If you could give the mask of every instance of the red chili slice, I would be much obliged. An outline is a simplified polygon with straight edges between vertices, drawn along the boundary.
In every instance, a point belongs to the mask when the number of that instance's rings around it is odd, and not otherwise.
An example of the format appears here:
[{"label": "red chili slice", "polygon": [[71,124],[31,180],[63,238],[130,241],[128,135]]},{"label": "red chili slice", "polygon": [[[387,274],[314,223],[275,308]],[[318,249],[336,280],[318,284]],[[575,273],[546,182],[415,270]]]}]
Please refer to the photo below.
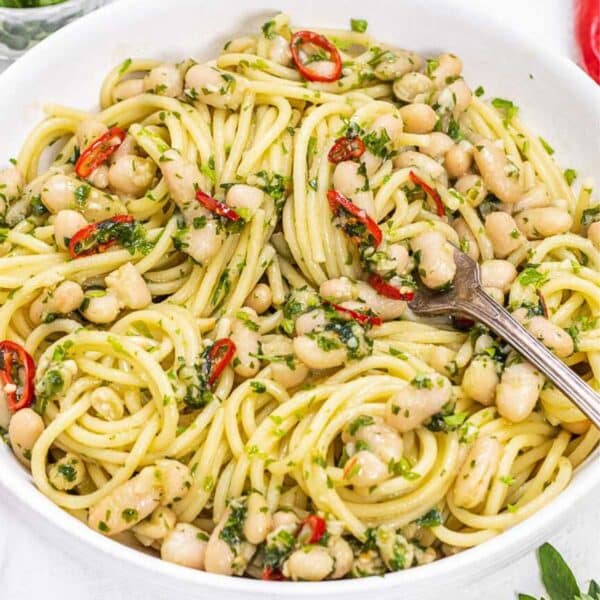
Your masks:
[{"label": "red chili slice", "polygon": [[328,154],[329,161],[335,164],[340,162],[360,158],[367,148],[361,138],[357,137],[340,137],[335,142]]},{"label": "red chili slice", "polygon": [[282,573],[277,569],[268,566],[264,568],[261,579],[267,581],[284,581],[285,579]]},{"label": "red chili slice", "polygon": [[13,412],[29,407],[34,402],[34,388],[35,366],[33,358],[21,345],[5,340],[0,343],[0,380],[4,388],[4,392],[7,402],[8,409]]},{"label": "red chili slice", "polygon": [[378,326],[382,325],[383,322],[381,318],[376,316],[372,316],[358,311],[347,308],[337,304],[331,304],[332,307],[338,312],[349,316],[356,321],[361,325]]},{"label": "red chili slice", "polygon": [[122,128],[116,127],[112,127],[104,134],[93,142],[82,152],[75,165],[75,171],[78,176],[82,178],[87,178],[115,152],[123,142],[126,136],[126,132]]},{"label": "red chili slice", "polygon": [[[335,46],[328,39],[321,35],[311,31],[304,30],[293,33],[290,43],[290,48],[293,60],[300,74],[308,81],[325,82],[331,82],[336,81],[341,77],[342,69],[342,61],[341,56]],[[332,63],[332,69],[329,75],[318,72],[308,66],[308,64],[302,62],[300,54],[300,50],[303,44],[311,44],[327,52],[329,55],[328,61]]]},{"label": "red chili slice", "polygon": [[71,239],[69,243],[69,252],[72,258],[77,258],[105,252],[109,248],[118,243],[118,225],[133,224],[135,219],[130,215],[118,215],[108,219],[88,225],[77,232]]},{"label": "red chili slice", "polygon": [[[328,191],[327,196],[331,211],[337,216],[339,215],[340,207],[343,209],[357,221],[366,227],[368,233],[373,237],[375,249],[381,244],[383,237],[382,231],[374,220],[362,209],[361,209],[348,199],[334,189]],[[359,244],[365,241],[359,238],[352,237],[353,241]]]},{"label": "red chili slice", "polygon": [[309,544],[317,544],[326,533],[326,520],[316,514],[311,514],[301,521],[298,531],[299,535],[305,527],[310,530],[310,536],[307,540]]},{"label": "red chili slice", "polygon": [[196,193],[196,198],[203,206],[216,215],[226,218],[232,221],[239,221],[242,217],[233,209],[228,206],[224,203],[219,201],[198,189]]},{"label": "red chili slice", "polygon": [[597,0],[576,0],[574,13],[575,15],[575,36],[580,52],[583,66],[587,72],[596,82],[600,84],[600,2]]},{"label": "red chili slice", "polygon": [[222,338],[216,341],[215,341],[210,350],[207,357],[210,365],[209,373],[207,382],[210,388],[220,376],[226,367],[231,361],[236,351],[235,343],[229,338]]},{"label": "red chili slice", "polygon": [[371,274],[368,279],[368,283],[379,294],[392,299],[398,300],[409,301],[413,299],[415,294],[413,290],[404,292],[401,290],[390,284],[380,276],[375,274]]},{"label": "red chili slice", "polygon": [[410,171],[409,176],[412,182],[416,185],[422,188],[426,193],[435,203],[438,216],[442,217],[445,216],[445,208],[440,196],[438,192],[433,188],[427,184],[419,177],[412,171]]}]

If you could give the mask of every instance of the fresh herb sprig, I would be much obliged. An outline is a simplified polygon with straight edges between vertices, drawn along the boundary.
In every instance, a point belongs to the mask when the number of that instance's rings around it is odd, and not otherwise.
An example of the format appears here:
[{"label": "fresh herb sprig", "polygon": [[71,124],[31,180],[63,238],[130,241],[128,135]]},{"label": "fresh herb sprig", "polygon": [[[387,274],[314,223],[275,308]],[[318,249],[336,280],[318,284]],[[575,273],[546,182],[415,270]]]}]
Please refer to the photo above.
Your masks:
[{"label": "fresh herb sprig", "polygon": [[[540,566],[542,582],[548,595],[549,600],[600,600],[600,586],[596,581],[592,580],[589,584],[587,592],[582,592],[572,571],[560,554],[551,544],[546,543],[538,549],[538,557]],[[520,593],[517,600],[537,600],[535,597],[527,594]]]}]

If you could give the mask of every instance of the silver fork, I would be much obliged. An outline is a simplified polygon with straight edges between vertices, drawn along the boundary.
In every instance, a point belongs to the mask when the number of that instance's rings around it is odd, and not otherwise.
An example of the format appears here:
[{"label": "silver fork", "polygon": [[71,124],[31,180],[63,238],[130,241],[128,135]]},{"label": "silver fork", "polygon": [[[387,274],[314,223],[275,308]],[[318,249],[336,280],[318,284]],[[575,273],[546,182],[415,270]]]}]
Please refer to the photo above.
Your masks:
[{"label": "silver fork", "polygon": [[469,317],[484,324],[505,340],[554,384],[560,390],[578,406],[581,410],[596,426],[600,428],[600,396],[575,373],[540,342],[536,339],[499,304],[483,291],[478,264],[465,254],[455,248],[454,253],[457,269],[452,288],[445,293],[433,292],[420,286],[409,306],[413,312],[422,316],[433,316],[453,314]]}]

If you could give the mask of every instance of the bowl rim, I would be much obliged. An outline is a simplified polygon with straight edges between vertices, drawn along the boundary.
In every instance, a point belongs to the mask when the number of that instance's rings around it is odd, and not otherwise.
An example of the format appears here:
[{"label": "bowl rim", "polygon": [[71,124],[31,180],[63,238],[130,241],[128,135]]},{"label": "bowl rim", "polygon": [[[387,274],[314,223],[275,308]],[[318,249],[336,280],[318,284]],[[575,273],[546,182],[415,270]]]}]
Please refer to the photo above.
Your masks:
[{"label": "bowl rim", "polygon": [[[507,565],[541,543],[549,532],[558,528],[568,511],[596,488],[600,489],[600,461],[593,458],[586,460],[587,471],[571,481],[565,490],[535,514],[486,542],[455,555],[438,560],[432,563],[379,577],[318,582],[265,582],[248,578],[230,577],[182,567],[148,555],[99,534],[54,504],[33,486],[31,480],[9,472],[0,472],[0,489],[19,504],[19,509],[26,508],[38,518],[44,518],[50,527],[113,560],[137,566],[148,575],[158,575],[167,581],[199,586],[245,595],[271,593],[275,596],[283,593],[292,597],[301,597],[307,594],[323,593],[332,596],[378,590],[383,591],[446,577],[454,583],[468,578],[484,559],[497,558],[493,566],[495,570]],[[106,5],[65,26],[27,52],[0,75],[0,86],[9,87],[14,74],[44,59],[45,49],[60,45],[63,37],[71,36],[75,30],[96,24],[104,25],[107,15],[129,17],[140,14],[151,3],[167,6],[162,0],[121,0]],[[548,49],[520,30],[510,30],[511,40],[537,56],[537,60],[551,71],[560,73],[568,89],[576,90],[576,94],[597,97],[600,117],[600,88],[573,62],[553,49]],[[501,36],[506,29],[502,24],[492,19],[478,6],[463,7],[453,5],[451,0],[429,0],[427,10],[452,6],[453,12],[463,15],[472,25],[490,33],[492,37]],[[408,0],[413,4],[422,6],[418,0]],[[65,4],[86,0],[68,0]]]}]

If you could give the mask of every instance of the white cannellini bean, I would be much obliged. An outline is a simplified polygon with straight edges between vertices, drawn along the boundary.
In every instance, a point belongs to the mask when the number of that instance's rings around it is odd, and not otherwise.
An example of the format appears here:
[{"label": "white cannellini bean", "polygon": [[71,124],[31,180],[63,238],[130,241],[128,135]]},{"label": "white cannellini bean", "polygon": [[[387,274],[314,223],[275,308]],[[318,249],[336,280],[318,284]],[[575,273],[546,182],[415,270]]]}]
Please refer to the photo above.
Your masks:
[{"label": "white cannellini bean", "polygon": [[434,132],[428,135],[429,141],[427,144],[419,146],[419,151],[433,158],[438,159],[446,154],[454,145],[454,141],[447,134],[440,132]]},{"label": "white cannellini bean", "polygon": [[258,315],[262,314],[268,310],[272,303],[272,293],[270,288],[266,283],[258,283],[245,300],[245,305],[254,310]]},{"label": "white cannellini bean", "polygon": [[219,226],[217,221],[211,219],[200,229],[191,229],[184,237],[184,251],[200,265],[206,265],[215,255],[219,250],[223,241],[223,233],[219,230]]},{"label": "white cannellini bean", "polygon": [[55,241],[58,247],[63,250],[67,249],[68,243],[73,236],[79,231],[88,225],[88,221],[84,218],[82,214],[75,210],[65,209],[58,212],[54,221],[54,235]]},{"label": "white cannellini bean", "polygon": [[321,581],[327,578],[331,574],[335,567],[334,560],[326,548],[317,545],[313,545],[294,551],[283,565],[283,575],[294,581]]},{"label": "white cannellini bean", "polygon": [[110,156],[108,163],[112,165],[123,156],[134,155],[139,155],[139,148],[135,139],[132,135],[127,134],[124,140],[115,152]]},{"label": "white cannellini bean", "polygon": [[450,400],[451,390],[451,383],[446,377],[433,373],[427,373],[406,386],[387,401],[385,419],[387,424],[402,433],[413,430],[420,426],[428,419],[439,411]]},{"label": "white cannellini bean", "polygon": [[327,351],[319,347],[317,340],[312,339],[305,335],[294,337],[293,344],[294,354],[308,367],[314,369],[327,369],[337,367],[345,363],[347,355],[347,351],[345,346],[338,347]]},{"label": "white cannellini bean", "polygon": [[444,165],[450,177],[459,179],[464,176],[470,169],[472,165],[473,159],[472,147],[469,145],[468,149],[466,145],[461,143],[453,145],[444,155]]},{"label": "white cannellini bean", "polygon": [[268,55],[269,59],[279,64],[286,66],[291,65],[292,59],[289,42],[281,35],[275,35],[269,44]]},{"label": "white cannellini bean", "polygon": [[571,215],[567,211],[554,207],[544,207],[525,210],[516,215],[515,221],[520,231],[529,239],[540,239],[567,232],[571,229],[573,222]]},{"label": "white cannellini bean", "polygon": [[147,284],[132,263],[128,262],[112,272],[105,279],[108,293],[114,293],[118,298],[123,307],[135,310],[144,308],[152,302],[152,296]]},{"label": "white cannellini bean", "polygon": [[502,447],[496,438],[487,436],[478,438],[469,452],[456,478],[453,490],[455,503],[459,506],[468,509],[476,507],[484,500],[491,482],[500,462]]},{"label": "white cannellini bean", "polygon": [[465,370],[461,386],[466,396],[486,406],[493,404],[495,397],[496,388],[499,383],[500,379],[497,373],[495,361],[490,356],[484,355],[480,355],[475,357]]},{"label": "white cannellini bean", "polygon": [[88,515],[88,525],[93,529],[112,536],[134,526],[147,517],[161,504],[170,504],[177,498],[183,498],[191,486],[191,476],[187,466],[174,460],[164,459],[156,461],[156,465],[145,467],[134,477],[118,487],[90,508]]},{"label": "white cannellini bean", "polygon": [[113,88],[113,102],[119,102],[137,96],[144,93],[144,79],[140,78],[135,79],[128,79],[120,82]]},{"label": "white cannellini bean", "polygon": [[[295,357],[293,363],[293,368],[285,361],[275,361],[270,364],[271,375],[272,379],[287,389],[298,386],[305,380],[308,375],[309,371],[308,367]],[[267,342],[263,339],[261,346],[263,353],[267,356],[286,356],[293,355],[294,351],[292,340],[283,335],[272,335]]]},{"label": "white cannellini bean", "polygon": [[264,496],[258,493],[251,493],[247,502],[247,515],[243,527],[243,532],[247,541],[252,544],[257,545],[263,542],[273,527],[272,515],[269,510]]},{"label": "white cannellini bean", "polygon": [[51,466],[48,471],[48,480],[55,489],[62,491],[67,491],[73,489],[82,483],[86,474],[85,466],[82,460],[74,454],[68,453]]},{"label": "white cannellini bean", "polygon": [[481,279],[483,286],[499,288],[504,293],[508,292],[516,278],[517,274],[516,268],[510,261],[494,259],[485,261],[481,265]]},{"label": "white cannellini bean", "polygon": [[256,547],[248,542],[243,542],[239,545],[237,556],[230,546],[224,540],[220,539],[220,534],[224,527],[232,511],[228,508],[225,512],[221,520],[211,534],[206,548],[205,557],[205,570],[208,572],[226,575],[242,575],[248,563],[254,554]]},{"label": "white cannellini bean", "polygon": [[587,238],[593,243],[596,248],[600,248],[600,222],[594,222],[588,227],[587,234]]},{"label": "white cannellini bean", "polygon": [[124,403],[122,398],[111,387],[105,386],[100,386],[93,391],[90,395],[91,404],[95,411],[103,418],[108,421],[119,420],[124,415]]},{"label": "white cannellini bean", "polygon": [[428,364],[438,372],[443,375],[448,375],[452,367],[451,363],[456,358],[456,353],[448,348],[435,345],[428,354],[427,359]]},{"label": "white cannellini bean", "polygon": [[0,199],[9,202],[16,200],[22,193],[25,183],[25,179],[22,173],[16,166],[13,166],[0,170]]},{"label": "white cannellini bean", "polygon": [[228,72],[222,71],[215,67],[199,64],[190,68],[185,77],[185,91],[187,96],[216,108],[227,108],[235,111],[239,108],[246,86],[243,80]]},{"label": "white cannellini bean", "polygon": [[459,237],[461,250],[477,262],[479,261],[480,253],[479,246],[476,238],[463,218],[462,217],[455,220],[452,225]]},{"label": "white cannellini bean", "polygon": [[77,181],[70,177],[61,174],[57,174],[49,178],[43,186],[41,192],[41,201],[51,213],[57,213],[71,207],[74,203],[74,193],[78,185]]},{"label": "white cannellini bean", "polygon": [[413,52],[402,50],[390,51],[385,52],[376,66],[374,70],[377,78],[384,81],[392,81],[410,72],[418,71],[422,64],[422,60],[420,56]]},{"label": "white cannellini bean", "polygon": [[74,282],[68,280],[61,283],[53,290],[48,290],[44,292],[32,302],[29,312],[30,318],[34,324],[38,324],[44,321],[49,315],[62,314],[66,314],[78,309],[83,301],[84,297],[84,292],[80,285]]},{"label": "white cannellini bean", "polygon": [[150,159],[141,157],[134,155],[124,155],[111,165],[108,174],[108,180],[112,188],[121,194],[132,196],[140,196],[149,188],[153,180],[156,170],[156,164]]},{"label": "white cannellini bean", "polygon": [[251,355],[258,354],[259,350],[260,335],[258,332],[258,316],[254,310],[246,306],[240,310],[232,324],[232,329],[231,338],[236,347],[236,352],[235,356],[238,360],[234,362],[234,369],[237,374],[244,377],[252,377],[257,373],[260,367],[260,360]]},{"label": "white cannellini bean", "polygon": [[341,194],[346,197],[352,199],[355,204],[366,211],[369,215],[373,215],[375,210],[372,193],[364,190],[366,183],[366,179],[364,174],[359,173],[360,167],[359,163],[352,161],[344,161],[337,164],[334,171],[332,179],[334,188]]},{"label": "white cannellini bean", "polygon": [[431,94],[434,90],[434,84],[431,79],[424,74],[419,72],[411,72],[402,76],[395,81],[393,85],[393,91],[395,96],[401,101],[410,103],[415,102],[424,102]]},{"label": "white cannellini bean", "polygon": [[508,160],[506,155],[503,150],[494,143],[488,140],[482,140],[474,146],[474,158],[482,177],[486,187],[503,202],[512,204],[516,202],[521,198],[523,191],[518,177],[510,176],[506,173],[508,165]]},{"label": "white cannellini bean", "polygon": [[472,174],[467,174],[460,177],[455,184],[455,189],[465,197],[471,206],[476,207],[484,200],[487,194],[487,190],[480,176]]},{"label": "white cannellini bean", "polygon": [[402,134],[403,128],[403,122],[399,113],[387,113],[376,118],[370,126],[370,130],[380,134],[382,130],[385,131],[390,140],[390,142],[394,146],[398,138]]},{"label": "white cannellini bean", "polygon": [[209,212],[199,204],[196,199],[196,189],[207,189],[206,181],[199,169],[197,164],[186,161],[176,150],[170,149],[163,154],[163,159],[160,163],[160,167],[171,196],[185,214],[193,209],[193,216],[207,216]]},{"label": "white cannellini bean", "polygon": [[252,217],[261,206],[264,200],[264,195],[263,191],[256,187],[243,184],[235,184],[226,192],[225,202],[234,209],[244,209],[247,213],[248,219]]},{"label": "white cannellini bean", "polygon": [[572,337],[564,330],[542,316],[533,316],[527,323],[527,328],[530,333],[552,351],[559,357],[564,358],[570,356],[574,351],[574,345]]},{"label": "white cannellini bean", "polygon": [[319,290],[320,295],[325,299],[337,303],[344,301],[354,299],[353,286],[352,281],[346,277],[342,277],[340,278],[331,279],[322,283]]},{"label": "white cannellini bean", "polygon": [[525,238],[518,228],[516,223],[512,216],[502,211],[498,211],[488,214],[485,220],[485,230],[492,243],[495,255],[499,258],[504,258],[516,250],[525,242]]},{"label": "white cannellini bean", "polygon": [[296,319],[295,328],[296,335],[304,335],[313,331],[318,328],[327,324],[327,320],[325,316],[325,312],[321,309],[315,309],[301,315]]},{"label": "white cannellini bean", "polygon": [[102,122],[92,118],[89,118],[81,122],[76,131],[76,139],[81,152],[93,142],[108,131],[108,127]]},{"label": "white cannellini bean", "polygon": [[205,532],[191,524],[185,523],[178,523],[166,536],[163,541],[161,547],[161,558],[166,561],[187,567],[196,569],[203,570],[204,566],[207,543],[209,536]]},{"label": "white cannellini bean", "polygon": [[41,435],[45,427],[42,417],[30,408],[24,408],[13,414],[10,420],[8,428],[8,433],[11,447],[18,460],[28,466],[30,458],[31,451],[35,443]]},{"label": "white cannellini bean", "polygon": [[518,213],[527,209],[542,208],[549,205],[549,200],[547,191],[545,185],[540,183],[536,185],[523,194],[513,207],[514,213]]},{"label": "white cannellini bean", "polygon": [[451,111],[455,117],[459,116],[470,106],[472,99],[472,92],[463,79],[461,78],[451,83],[441,91],[437,99],[437,103],[441,106]]},{"label": "white cannellini bean", "polygon": [[159,540],[165,538],[168,534],[176,525],[177,517],[174,511],[164,506],[158,506],[149,517],[133,527],[133,531],[138,535],[149,540]]},{"label": "white cannellini bean", "polygon": [[183,91],[183,77],[180,71],[175,65],[169,64],[163,64],[154,68],[148,73],[144,79],[144,90],[155,94],[174,98],[180,96]]},{"label": "white cannellini bean", "polygon": [[449,53],[443,53],[436,58],[437,65],[430,75],[436,87],[440,88],[445,87],[448,78],[454,78],[460,76],[463,67],[461,59],[456,55]]},{"label": "white cannellini bean", "polygon": [[393,160],[394,167],[398,169],[403,168],[414,167],[422,171],[434,180],[438,180],[445,185],[447,184],[447,175],[445,170],[442,165],[432,158],[422,153],[410,150],[398,154]]},{"label": "white cannellini bean", "polygon": [[418,266],[419,275],[423,283],[428,287],[432,289],[437,289],[453,281],[456,271],[453,249],[442,234],[436,231],[422,233],[411,241],[411,246],[414,252],[419,252],[420,256]]},{"label": "white cannellini bean", "polygon": [[276,531],[277,529],[284,528],[289,531],[295,531],[299,523],[299,519],[297,515],[291,510],[279,510],[273,514],[273,531]]},{"label": "white cannellini bean", "polygon": [[543,377],[530,363],[520,362],[507,366],[502,375],[500,383],[496,389],[496,403],[499,414],[508,420],[515,423],[525,420],[531,413],[534,408],[543,384]]},{"label": "white cannellini bean", "polygon": [[103,190],[108,187],[109,183],[109,167],[103,164],[94,169],[93,171],[86,179],[91,185],[100,190]]},{"label": "white cannellini bean", "polygon": [[349,573],[352,567],[354,558],[352,548],[346,540],[339,536],[332,536],[329,540],[327,548],[334,561],[335,566],[333,572],[330,572],[329,579],[340,579]]},{"label": "white cannellini bean", "polygon": [[501,305],[504,304],[504,293],[501,289],[493,287],[483,287],[483,290],[492,298]]},{"label": "white cannellini bean", "polygon": [[344,479],[355,486],[363,488],[368,488],[378,484],[390,478],[390,472],[388,467],[388,463],[384,463],[376,454],[368,450],[360,450],[347,461],[344,467]]},{"label": "white cannellini bean", "polygon": [[120,310],[120,302],[115,293],[106,293],[99,296],[94,295],[92,296],[88,295],[85,297],[87,306],[81,310],[84,317],[89,321],[99,324],[107,324],[111,323],[118,317]]},{"label": "white cannellini bean", "polygon": [[423,103],[408,104],[400,108],[399,111],[403,121],[405,131],[409,133],[424,134],[432,132],[437,121],[437,115],[433,109],[428,105]]},{"label": "white cannellini bean", "polygon": [[402,439],[396,430],[385,423],[381,417],[374,417],[372,423],[363,425],[357,428],[355,432],[350,434],[350,428],[346,428],[342,434],[342,441],[345,443],[353,443],[360,439],[367,444],[370,451],[377,455],[387,465],[391,460],[398,461],[402,456],[403,446]]}]

